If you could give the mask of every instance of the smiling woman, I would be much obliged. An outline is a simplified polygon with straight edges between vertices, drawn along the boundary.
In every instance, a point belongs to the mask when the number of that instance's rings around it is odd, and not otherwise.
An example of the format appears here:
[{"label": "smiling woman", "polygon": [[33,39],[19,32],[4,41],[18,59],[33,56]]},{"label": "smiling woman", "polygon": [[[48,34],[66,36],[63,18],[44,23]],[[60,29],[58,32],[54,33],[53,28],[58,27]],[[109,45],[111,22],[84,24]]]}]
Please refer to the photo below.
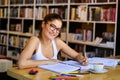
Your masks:
[{"label": "smiling woman", "polygon": [[18,66],[20,69],[24,68],[37,67],[38,65],[51,64],[56,63],[61,61],[57,59],[58,53],[60,51],[62,51],[69,56],[76,60],[81,64],[83,65],[87,65],[88,64],[88,60],[85,56],[84,58],[80,53],[78,53],[67,45],[66,43],[57,37],[61,31],[62,23],[62,18],[57,14],[54,13],[46,15],[42,22],[40,33],[41,34],[37,37],[38,36],[32,36],[29,41],[25,48],[24,49],[21,53],[18,61]]}]

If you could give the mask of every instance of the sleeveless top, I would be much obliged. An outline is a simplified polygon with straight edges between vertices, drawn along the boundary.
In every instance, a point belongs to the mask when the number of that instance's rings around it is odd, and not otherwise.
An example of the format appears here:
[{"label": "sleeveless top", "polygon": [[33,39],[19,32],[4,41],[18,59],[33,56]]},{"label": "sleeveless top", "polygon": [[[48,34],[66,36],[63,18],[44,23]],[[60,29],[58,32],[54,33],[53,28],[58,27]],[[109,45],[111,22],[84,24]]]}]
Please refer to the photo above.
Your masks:
[{"label": "sleeveless top", "polygon": [[[48,60],[48,58],[43,55],[42,50],[41,42],[40,41],[38,48],[38,49],[35,54],[31,57],[31,59],[36,60]],[[50,59],[57,59],[58,51],[57,49],[55,40],[52,40],[53,51],[54,53],[52,58]],[[49,52],[48,53],[49,55]]]}]

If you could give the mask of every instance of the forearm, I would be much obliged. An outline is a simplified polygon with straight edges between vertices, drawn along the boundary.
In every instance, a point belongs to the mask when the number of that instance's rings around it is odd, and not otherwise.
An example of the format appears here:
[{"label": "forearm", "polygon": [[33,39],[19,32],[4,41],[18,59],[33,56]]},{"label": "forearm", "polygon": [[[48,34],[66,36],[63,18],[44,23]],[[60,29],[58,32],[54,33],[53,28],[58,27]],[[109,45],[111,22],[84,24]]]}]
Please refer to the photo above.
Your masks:
[{"label": "forearm", "polygon": [[81,63],[84,58],[81,54],[77,54],[79,55],[75,56],[74,60],[75,60]]},{"label": "forearm", "polygon": [[36,67],[39,65],[49,64],[53,64],[61,61],[57,60],[50,59],[48,60],[30,60],[22,61],[20,62],[19,60],[18,65],[19,69],[27,68]]},{"label": "forearm", "polygon": [[78,54],[74,59],[80,63],[82,65],[88,65],[89,61],[88,61],[87,57],[85,57],[80,54]]}]

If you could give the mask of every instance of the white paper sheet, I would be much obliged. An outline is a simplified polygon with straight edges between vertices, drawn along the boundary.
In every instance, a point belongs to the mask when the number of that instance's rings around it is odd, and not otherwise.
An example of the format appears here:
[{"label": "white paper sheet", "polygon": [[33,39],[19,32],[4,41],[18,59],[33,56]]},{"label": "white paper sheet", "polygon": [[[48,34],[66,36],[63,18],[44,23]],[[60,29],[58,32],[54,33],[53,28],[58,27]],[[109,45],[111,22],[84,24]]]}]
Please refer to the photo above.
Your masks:
[{"label": "white paper sheet", "polygon": [[116,59],[104,58],[96,57],[92,57],[94,58],[89,58],[90,65],[91,64],[92,64],[96,62],[100,62],[104,64],[106,66],[114,67],[115,66],[119,63],[117,62],[120,61],[120,59]]}]

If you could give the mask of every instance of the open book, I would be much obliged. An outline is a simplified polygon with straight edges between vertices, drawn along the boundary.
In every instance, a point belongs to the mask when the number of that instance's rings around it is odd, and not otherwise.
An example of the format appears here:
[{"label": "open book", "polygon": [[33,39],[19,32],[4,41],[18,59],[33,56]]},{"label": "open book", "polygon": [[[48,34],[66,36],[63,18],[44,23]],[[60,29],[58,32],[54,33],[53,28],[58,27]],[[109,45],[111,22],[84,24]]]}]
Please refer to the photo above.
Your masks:
[{"label": "open book", "polygon": [[112,59],[106,58],[92,57],[94,58],[89,58],[89,64],[86,66],[84,66],[80,65],[80,63],[76,61],[71,60],[67,61],[65,61],[58,63],[53,64],[43,65],[37,66],[40,68],[49,70],[54,72],[61,73],[66,72],[70,72],[80,69],[87,69],[85,70],[93,68],[93,63],[97,62],[101,62],[102,63],[106,66],[114,67],[115,66],[119,63],[117,62],[120,61],[120,59]]},{"label": "open book", "polygon": [[55,72],[59,73],[66,72],[70,72],[80,69],[80,67],[77,67],[72,65],[66,64],[62,62],[58,63],[45,65],[39,66],[38,67],[40,68],[49,70]]}]

